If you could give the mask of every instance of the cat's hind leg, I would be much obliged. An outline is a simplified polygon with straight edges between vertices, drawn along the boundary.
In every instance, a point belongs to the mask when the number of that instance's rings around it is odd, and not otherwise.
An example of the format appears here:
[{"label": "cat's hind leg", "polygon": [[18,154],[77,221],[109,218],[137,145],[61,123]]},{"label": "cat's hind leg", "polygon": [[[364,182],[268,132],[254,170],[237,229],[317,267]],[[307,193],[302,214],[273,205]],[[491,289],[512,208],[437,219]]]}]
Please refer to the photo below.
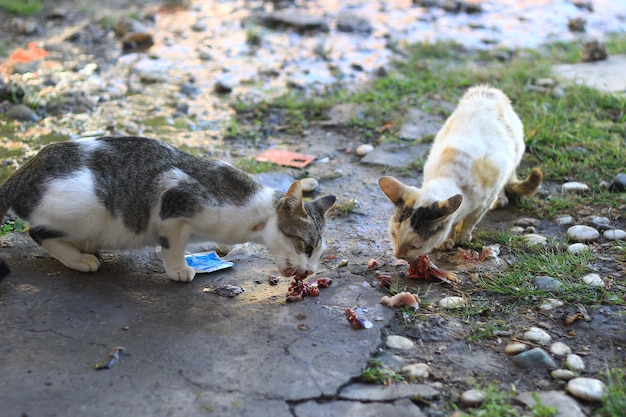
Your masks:
[{"label": "cat's hind leg", "polygon": [[167,275],[171,279],[175,281],[185,282],[189,282],[193,280],[195,276],[195,271],[185,262],[184,252],[188,241],[191,234],[187,223],[180,219],[168,219],[163,222],[159,231],[159,241],[162,251],[162,256]]},{"label": "cat's hind leg", "polygon": [[82,252],[70,243],[63,240],[64,233],[42,226],[36,226],[29,230],[30,236],[45,250],[51,255],[69,268],[83,272],[92,272],[97,270],[100,266],[100,262],[95,255]]}]

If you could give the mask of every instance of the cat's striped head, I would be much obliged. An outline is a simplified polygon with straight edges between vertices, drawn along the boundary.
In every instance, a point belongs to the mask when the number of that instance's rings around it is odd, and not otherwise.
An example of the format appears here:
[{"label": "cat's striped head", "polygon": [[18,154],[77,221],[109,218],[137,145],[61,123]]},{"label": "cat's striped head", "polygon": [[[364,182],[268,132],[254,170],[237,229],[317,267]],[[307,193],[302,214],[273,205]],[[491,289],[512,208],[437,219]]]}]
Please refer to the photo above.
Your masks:
[{"label": "cat's striped head", "polygon": [[289,276],[296,275],[304,277],[314,273],[317,268],[318,262],[326,247],[324,232],[325,221],[324,214],[335,204],[336,196],[325,196],[310,202],[304,202],[300,181],[295,181],[285,195],[281,197],[276,207],[275,214],[268,222],[265,232],[264,241],[277,264],[278,269],[283,276]]},{"label": "cat's striped head", "polygon": [[452,227],[452,214],[460,207],[462,200],[462,196],[458,194],[442,200],[434,201],[426,196],[418,188],[405,185],[393,177],[386,176],[379,179],[379,186],[384,193],[395,205],[395,211],[389,222],[389,233],[393,244],[394,256],[400,259],[413,260],[422,255],[427,254],[447,240]]}]

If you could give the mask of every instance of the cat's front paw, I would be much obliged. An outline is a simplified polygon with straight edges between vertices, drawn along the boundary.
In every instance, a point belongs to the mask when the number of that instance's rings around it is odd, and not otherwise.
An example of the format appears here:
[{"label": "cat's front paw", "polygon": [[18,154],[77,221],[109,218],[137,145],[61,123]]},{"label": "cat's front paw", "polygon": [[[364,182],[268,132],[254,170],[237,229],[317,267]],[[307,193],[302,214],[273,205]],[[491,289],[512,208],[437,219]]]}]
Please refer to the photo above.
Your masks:
[{"label": "cat's front paw", "polygon": [[79,271],[84,272],[94,272],[98,270],[101,264],[99,260],[95,255],[91,254],[81,253],[78,259],[65,263],[69,268]]},{"label": "cat's front paw", "polygon": [[455,245],[455,241],[452,239],[446,239],[446,240],[437,246],[436,247],[437,251],[438,250],[444,251],[442,250],[448,250],[452,249]]},{"label": "cat's front paw", "polygon": [[190,282],[194,279],[195,275],[195,271],[189,265],[184,267],[167,273],[170,279],[174,281],[185,282]]}]

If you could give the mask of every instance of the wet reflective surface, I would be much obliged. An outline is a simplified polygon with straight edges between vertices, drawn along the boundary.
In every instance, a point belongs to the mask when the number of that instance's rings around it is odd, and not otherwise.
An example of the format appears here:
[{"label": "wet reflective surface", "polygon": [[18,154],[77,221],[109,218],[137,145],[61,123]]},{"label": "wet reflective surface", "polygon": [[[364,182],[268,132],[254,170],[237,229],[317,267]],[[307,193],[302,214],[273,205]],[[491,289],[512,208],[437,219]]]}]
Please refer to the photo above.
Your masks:
[{"label": "wet reflective surface", "polygon": [[[389,68],[393,60],[403,59],[406,44],[449,39],[473,48],[501,48],[536,47],[546,42],[600,37],[608,33],[625,30],[626,2],[601,0],[579,3],[557,0],[441,2],[449,6],[419,6],[435,2],[402,0],[380,1],[297,1],[279,12],[292,19],[319,24],[322,29],[304,29],[291,22],[275,26],[263,23],[275,12],[274,3],[257,1],[194,1],[189,8],[167,9],[157,4],[141,9],[140,15],[155,44],[144,52],[122,53],[120,41],[110,32],[102,35],[105,52],[95,52],[95,43],[71,43],[67,40],[101,36],[87,27],[73,27],[34,43],[49,53],[35,65],[11,74],[8,78],[27,89],[31,101],[41,105],[83,96],[88,111],[78,111],[79,105],[67,107],[69,111],[54,115],[46,112],[38,123],[0,120],[0,135],[3,139],[0,156],[4,161],[1,175],[4,176],[47,142],[88,135],[123,134],[155,136],[175,144],[202,148],[202,152],[224,157],[230,155],[221,139],[231,124],[232,104],[240,99],[251,104],[296,89],[315,94],[337,88],[350,88]],[[585,32],[571,32],[568,21],[582,17]]]}]

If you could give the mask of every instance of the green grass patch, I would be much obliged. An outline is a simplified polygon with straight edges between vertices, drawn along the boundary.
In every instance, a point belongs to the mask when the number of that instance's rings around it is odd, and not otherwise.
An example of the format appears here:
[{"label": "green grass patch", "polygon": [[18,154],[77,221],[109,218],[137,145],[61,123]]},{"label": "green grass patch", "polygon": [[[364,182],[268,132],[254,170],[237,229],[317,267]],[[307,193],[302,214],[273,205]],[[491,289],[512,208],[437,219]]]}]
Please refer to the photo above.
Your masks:
[{"label": "green grass patch", "polygon": [[[548,297],[556,297],[568,303],[581,303],[585,305],[595,305],[603,303],[609,303],[622,305],[626,303],[622,295],[600,287],[592,287],[582,282],[581,277],[591,272],[590,266],[594,256],[591,250],[573,255],[557,246],[550,248],[542,247],[535,249],[512,249],[515,261],[502,272],[495,274],[482,275],[478,277],[478,286],[484,290],[510,298],[510,302],[514,304],[535,304]],[[533,278],[538,276],[548,276],[558,280],[562,286],[557,290],[550,291],[543,289],[538,289],[532,284]]]},{"label": "green grass patch", "polygon": [[247,158],[241,159],[237,161],[236,166],[240,169],[246,172],[253,174],[257,174],[267,172],[273,170],[277,165],[270,162],[258,161],[253,158]]},{"label": "green grass patch", "polygon": [[6,12],[18,15],[26,16],[34,14],[40,11],[43,6],[43,2],[39,0],[0,0],[0,10],[6,11]]},{"label": "green grass patch", "polygon": [[14,219],[16,220],[10,220],[4,223],[0,227],[0,237],[10,233],[22,233],[28,230],[28,223],[23,220],[19,218]]},{"label": "green grass patch", "polygon": [[376,359],[370,359],[367,366],[362,370],[361,377],[365,382],[375,383],[376,384],[389,385],[393,383],[405,381],[403,376],[384,366],[382,362]]},{"label": "green grass patch", "polygon": [[599,417],[612,417],[621,415],[626,409],[626,368],[615,368],[609,370],[606,376],[607,382],[606,384],[607,392],[603,399],[601,408],[594,414]]}]

